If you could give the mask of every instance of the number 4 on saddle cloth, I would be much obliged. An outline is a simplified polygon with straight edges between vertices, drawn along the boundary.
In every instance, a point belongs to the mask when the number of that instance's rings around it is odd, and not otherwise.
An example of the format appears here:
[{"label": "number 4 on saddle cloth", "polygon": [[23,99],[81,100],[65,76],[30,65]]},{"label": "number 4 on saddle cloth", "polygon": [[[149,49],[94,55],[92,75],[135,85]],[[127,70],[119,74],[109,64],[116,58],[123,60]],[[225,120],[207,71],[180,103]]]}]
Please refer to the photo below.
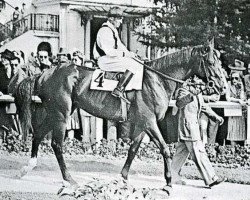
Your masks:
[{"label": "number 4 on saddle cloth", "polygon": [[[100,69],[96,69],[93,74],[91,82],[90,89],[95,90],[109,91],[113,91],[116,87],[120,78],[121,77],[123,73],[121,72],[110,72],[104,71]],[[140,77],[137,76],[132,78],[125,89],[125,91],[129,91],[134,89],[136,90],[140,90],[142,89],[142,85],[143,69],[141,74],[138,74]]]},{"label": "number 4 on saddle cloth", "polygon": [[[110,72],[104,71],[100,69],[96,69],[93,74],[90,86],[91,91],[92,90],[112,91],[116,88],[116,87],[119,81],[123,74],[122,72]],[[141,90],[142,89],[143,71],[142,69],[142,72],[136,76],[133,77],[128,84],[125,89],[125,91],[137,90]],[[127,111],[129,106],[127,101],[125,101],[122,97],[121,100],[121,114],[122,120],[120,121],[126,121],[127,119]]]}]

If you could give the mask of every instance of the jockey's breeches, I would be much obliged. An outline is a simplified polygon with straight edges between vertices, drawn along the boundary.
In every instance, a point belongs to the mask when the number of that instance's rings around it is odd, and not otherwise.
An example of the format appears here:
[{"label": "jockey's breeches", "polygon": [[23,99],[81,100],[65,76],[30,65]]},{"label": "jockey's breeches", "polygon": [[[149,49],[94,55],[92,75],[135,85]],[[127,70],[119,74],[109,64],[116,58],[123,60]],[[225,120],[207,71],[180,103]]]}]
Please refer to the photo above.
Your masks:
[{"label": "jockey's breeches", "polygon": [[117,57],[103,56],[98,59],[98,66],[104,71],[120,72],[124,72],[127,70],[131,71],[134,75],[130,82],[128,84],[126,88],[126,90],[129,90],[133,89],[137,90],[141,90],[142,86],[143,70],[143,65],[136,61],[132,58],[126,57]]}]

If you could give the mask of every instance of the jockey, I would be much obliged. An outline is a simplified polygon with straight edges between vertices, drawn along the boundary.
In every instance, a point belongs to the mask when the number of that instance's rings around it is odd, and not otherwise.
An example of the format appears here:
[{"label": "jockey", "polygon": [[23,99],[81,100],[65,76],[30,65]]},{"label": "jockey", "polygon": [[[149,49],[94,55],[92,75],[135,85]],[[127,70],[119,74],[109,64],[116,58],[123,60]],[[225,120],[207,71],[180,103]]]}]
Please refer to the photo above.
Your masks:
[{"label": "jockey", "polygon": [[[125,99],[128,102],[126,98],[124,97],[123,93],[126,87],[127,90],[131,90],[133,89],[140,90],[142,86],[142,80],[143,68],[142,64],[140,64],[135,60],[136,54],[128,50],[123,43],[122,43],[118,33],[117,28],[119,28],[122,23],[123,17],[123,12],[119,7],[115,7],[110,9],[107,20],[98,31],[96,41],[94,45],[94,51],[93,49],[94,58],[96,59],[99,66],[102,70],[106,71],[121,72],[125,72],[119,81],[117,87],[113,90],[112,94],[113,96]],[[131,84],[131,82],[135,83],[135,82],[140,84]]]}]

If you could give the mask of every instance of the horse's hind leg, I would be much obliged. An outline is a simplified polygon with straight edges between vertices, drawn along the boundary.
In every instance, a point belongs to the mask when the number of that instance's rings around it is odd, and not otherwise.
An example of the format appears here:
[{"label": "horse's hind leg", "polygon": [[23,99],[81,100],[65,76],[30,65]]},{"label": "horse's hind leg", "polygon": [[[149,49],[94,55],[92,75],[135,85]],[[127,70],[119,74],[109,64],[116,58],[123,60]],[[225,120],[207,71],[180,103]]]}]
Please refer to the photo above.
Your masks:
[{"label": "horse's hind leg", "polygon": [[145,135],[145,132],[141,132],[138,136],[136,136],[131,145],[129,149],[127,158],[125,163],[122,169],[121,174],[123,178],[127,180],[129,170],[136,154]]},{"label": "horse's hind leg", "polygon": [[64,180],[68,182],[73,186],[77,186],[77,185],[76,181],[74,181],[67,169],[63,155],[63,142],[65,134],[66,128],[66,122],[60,121],[54,121],[54,125],[52,135],[52,141],[51,145],[53,149],[57,159],[62,175]]}]

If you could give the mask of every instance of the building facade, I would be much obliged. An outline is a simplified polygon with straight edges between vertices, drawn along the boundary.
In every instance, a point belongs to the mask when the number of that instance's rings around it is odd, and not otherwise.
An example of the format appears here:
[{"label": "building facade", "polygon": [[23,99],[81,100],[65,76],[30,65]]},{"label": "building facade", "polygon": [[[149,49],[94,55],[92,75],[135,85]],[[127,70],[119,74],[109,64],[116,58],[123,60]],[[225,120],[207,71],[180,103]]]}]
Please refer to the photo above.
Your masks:
[{"label": "building facade", "polygon": [[84,0],[33,0],[31,7],[28,12],[17,21],[15,22],[11,21],[6,24],[0,30],[1,32],[5,32],[7,39],[0,48],[0,52],[6,48],[11,49],[21,49],[27,56],[32,52],[36,53],[36,49],[39,43],[46,42],[51,45],[52,53],[56,54],[61,47],[67,49],[70,53],[76,49],[82,51],[88,59],[92,59],[92,50],[96,36],[98,30],[107,17],[107,13],[111,7],[118,6],[122,8],[126,14],[127,17],[125,19],[120,32],[122,40],[128,48],[143,57],[147,56],[148,52],[146,47],[141,45],[138,41],[138,37],[133,32],[135,22],[138,18],[142,18],[146,16],[151,12],[153,5],[152,1],[146,0],[96,0],[92,1]]},{"label": "building facade", "polygon": [[[70,54],[77,49],[84,53],[87,59],[93,59],[92,51],[96,37],[97,32],[101,26],[106,20],[110,8],[117,6],[121,7],[126,14],[124,21],[120,30],[121,38],[123,42],[131,51],[135,52],[143,58],[149,56],[149,48],[140,44],[138,37],[134,34],[133,30],[145,17],[149,15],[153,8],[153,3],[148,0],[96,0],[92,1],[88,0],[33,0],[31,7],[28,10],[18,21],[10,21],[2,26],[0,30],[5,36],[4,41],[0,41],[1,43],[0,52],[6,49],[13,50],[23,50],[26,61],[32,52],[36,55],[38,45],[42,42],[50,46],[53,56],[57,54],[60,48],[65,48]],[[92,143],[99,140],[108,135],[115,140],[117,136],[111,123],[107,122],[81,111],[82,137],[84,141]]]}]

